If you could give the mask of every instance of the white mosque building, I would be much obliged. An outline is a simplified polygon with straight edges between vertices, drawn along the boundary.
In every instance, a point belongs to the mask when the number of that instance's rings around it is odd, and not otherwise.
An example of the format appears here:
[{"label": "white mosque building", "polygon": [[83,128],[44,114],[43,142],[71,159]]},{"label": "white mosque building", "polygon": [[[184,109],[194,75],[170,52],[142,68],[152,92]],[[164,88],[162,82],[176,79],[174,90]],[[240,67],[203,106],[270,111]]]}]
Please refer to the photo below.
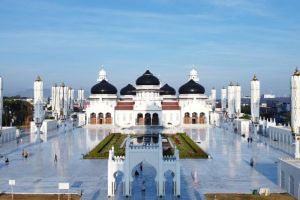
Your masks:
[{"label": "white mosque building", "polygon": [[192,124],[203,125],[210,123],[210,113],[213,109],[213,102],[205,93],[205,88],[199,84],[198,74],[196,70],[191,70],[189,76],[188,81],[179,88],[177,96],[176,90],[167,84],[161,86],[161,81],[148,70],[141,76],[137,78],[135,86],[129,84],[120,90],[120,95],[114,85],[108,82],[107,76],[105,70],[101,69],[96,83],[91,89],[91,94],[89,98],[89,103],[86,108],[87,124],[108,124],[121,127],[144,126],[156,126],[173,127]]}]

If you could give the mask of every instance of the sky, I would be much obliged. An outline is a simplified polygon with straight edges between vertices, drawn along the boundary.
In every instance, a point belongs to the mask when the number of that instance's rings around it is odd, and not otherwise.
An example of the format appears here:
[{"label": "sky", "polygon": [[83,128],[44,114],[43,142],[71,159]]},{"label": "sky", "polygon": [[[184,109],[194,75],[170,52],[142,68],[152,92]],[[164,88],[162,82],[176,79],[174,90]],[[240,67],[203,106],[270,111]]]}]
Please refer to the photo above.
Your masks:
[{"label": "sky", "polygon": [[272,93],[278,96],[287,96],[290,92],[289,80],[291,75],[296,67],[300,67],[300,1],[296,0],[283,1],[279,0],[108,0],[86,0],[82,1],[74,0],[21,0],[0,0],[0,74],[4,80],[4,94],[11,95],[32,88],[34,79],[40,74],[44,82],[45,88],[49,88],[55,83],[64,83],[76,89],[81,87],[89,90],[95,84],[102,65],[107,72],[109,82],[116,86],[119,90],[129,83],[134,84],[137,77],[141,75],[148,69],[160,79],[162,83],[167,83],[177,89],[187,81],[189,72],[193,67],[199,72],[200,84],[206,88],[206,94],[209,94],[212,87],[216,87],[219,94],[222,87],[228,85],[231,81],[241,83],[243,95],[250,95],[250,81],[255,73],[261,82],[261,93]]}]

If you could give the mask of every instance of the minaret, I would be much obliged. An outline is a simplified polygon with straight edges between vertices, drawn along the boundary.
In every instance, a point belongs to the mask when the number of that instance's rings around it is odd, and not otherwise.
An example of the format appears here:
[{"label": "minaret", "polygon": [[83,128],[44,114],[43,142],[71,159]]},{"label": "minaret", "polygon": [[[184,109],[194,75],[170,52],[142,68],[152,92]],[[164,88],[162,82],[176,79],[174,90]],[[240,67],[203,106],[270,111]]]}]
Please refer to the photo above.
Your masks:
[{"label": "minaret", "polygon": [[211,95],[212,107],[215,108],[216,104],[216,89],[213,87],[211,91]]},{"label": "minaret", "polygon": [[78,90],[78,96],[79,106],[81,110],[83,107],[84,95],[84,91],[82,88]]},{"label": "minaret", "polygon": [[253,78],[251,81],[251,115],[252,121],[257,123],[259,121],[260,111],[260,82],[257,78],[255,74]]},{"label": "minaret", "polygon": [[221,90],[221,105],[222,111],[225,111],[226,109],[227,93],[227,91],[225,87],[224,86]]},{"label": "minaret", "polygon": [[0,134],[2,130],[2,120],[3,106],[3,83],[1,75],[0,78]]},{"label": "minaret", "polygon": [[40,100],[41,101],[43,102],[43,81],[42,81],[40,76],[38,76],[34,83],[34,103],[35,103]]},{"label": "minaret", "polygon": [[68,97],[68,93],[69,87],[65,86],[63,92],[63,99],[64,97],[63,102],[63,119],[66,119],[68,114],[68,101],[69,101]]},{"label": "minaret", "polygon": [[294,73],[291,77],[291,125],[292,131],[295,135],[295,158],[299,159],[300,157],[300,112],[300,73],[297,68]]},{"label": "minaret", "polygon": [[56,89],[57,85],[55,84],[56,85],[52,86],[51,91],[51,102],[52,112],[56,111],[55,110],[56,102]]},{"label": "minaret", "polygon": [[62,119],[63,119],[64,113],[64,98],[65,100],[64,95],[64,91],[65,85],[66,84],[62,83],[59,90],[59,99],[60,97],[59,106],[59,118]]},{"label": "minaret", "polygon": [[191,79],[195,81],[195,82],[199,82],[199,79],[197,71],[194,69],[193,68],[190,72],[189,76],[189,80],[191,80]]},{"label": "minaret", "polygon": [[227,94],[228,98],[227,97],[228,104],[228,108],[227,113],[228,111],[228,117],[230,118],[234,118],[235,110],[235,87],[232,82],[231,82],[228,87],[228,91],[227,89],[228,95]]},{"label": "minaret", "polygon": [[237,117],[240,117],[238,116],[241,112],[241,86],[237,83],[235,87],[235,96],[234,94],[235,98],[235,104],[234,102],[235,108],[235,115],[236,113]]},{"label": "minaret", "polygon": [[39,75],[36,80],[34,82],[34,121],[36,125],[37,129],[37,140],[38,142],[41,141],[40,134],[40,129],[42,125],[44,119],[43,102],[43,82]]}]

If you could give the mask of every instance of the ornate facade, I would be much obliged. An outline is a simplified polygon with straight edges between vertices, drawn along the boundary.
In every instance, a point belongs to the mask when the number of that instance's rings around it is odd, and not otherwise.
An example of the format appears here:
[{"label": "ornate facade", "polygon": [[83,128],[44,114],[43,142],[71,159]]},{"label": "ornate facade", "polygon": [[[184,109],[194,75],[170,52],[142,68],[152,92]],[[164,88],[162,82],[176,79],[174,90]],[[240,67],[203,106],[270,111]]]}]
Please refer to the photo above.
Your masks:
[{"label": "ornate facade", "polygon": [[109,124],[121,127],[144,126],[157,126],[174,127],[182,125],[197,124],[209,124],[209,115],[212,110],[212,102],[205,94],[205,88],[198,83],[199,78],[196,70],[192,70],[189,75],[189,80],[178,89],[179,95],[176,95],[176,90],[167,84],[162,86],[160,80],[156,77],[148,70],[136,80],[135,86],[129,84],[120,90],[119,96],[116,87],[109,83],[105,72],[103,69],[99,72],[98,83],[91,88],[91,94],[89,98],[89,103],[86,109],[87,119],[88,124]]}]

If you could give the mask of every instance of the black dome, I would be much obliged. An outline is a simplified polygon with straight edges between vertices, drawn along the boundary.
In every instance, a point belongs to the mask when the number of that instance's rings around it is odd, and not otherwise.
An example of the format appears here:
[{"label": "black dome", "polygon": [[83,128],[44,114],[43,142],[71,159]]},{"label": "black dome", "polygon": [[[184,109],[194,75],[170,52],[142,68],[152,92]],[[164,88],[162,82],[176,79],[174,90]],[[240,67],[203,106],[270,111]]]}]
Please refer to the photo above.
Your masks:
[{"label": "black dome", "polygon": [[160,83],[158,78],[154,76],[153,75],[148,69],[145,73],[136,80],[136,85],[159,85]]},{"label": "black dome", "polygon": [[186,83],[179,88],[179,94],[204,94],[205,92],[205,88],[191,79],[191,80]]},{"label": "black dome", "polygon": [[176,93],[175,89],[170,86],[167,84],[164,85],[164,86],[160,88],[160,95],[175,95]]},{"label": "black dome", "polygon": [[128,85],[121,89],[120,94],[123,95],[136,95],[136,91],[135,90],[137,89],[130,84],[128,84]]},{"label": "black dome", "polygon": [[91,88],[91,94],[116,94],[117,92],[117,91],[116,87],[111,84],[105,80],[102,80],[102,81],[98,83]]}]

